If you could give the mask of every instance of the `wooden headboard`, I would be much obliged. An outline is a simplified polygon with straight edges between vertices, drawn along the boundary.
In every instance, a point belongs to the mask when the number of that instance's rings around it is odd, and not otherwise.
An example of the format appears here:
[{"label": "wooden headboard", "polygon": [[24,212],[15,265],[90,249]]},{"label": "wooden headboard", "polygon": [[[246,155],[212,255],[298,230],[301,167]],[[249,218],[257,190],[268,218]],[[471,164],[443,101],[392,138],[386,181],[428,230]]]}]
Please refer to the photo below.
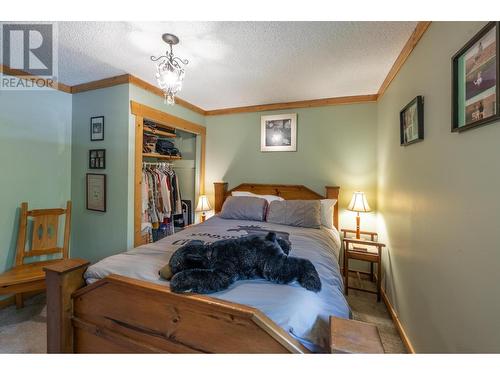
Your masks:
[{"label": "wooden headboard", "polygon": [[339,195],[340,187],[336,186],[326,186],[326,195],[323,196],[302,185],[265,184],[243,183],[228,191],[228,182],[214,182],[215,196],[215,202],[214,207],[215,213],[220,212],[225,199],[234,191],[244,191],[251,192],[256,194],[271,195],[279,196],[287,200],[295,200],[328,199],[337,199],[334,209],[334,226],[339,229],[338,223],[339,223],[338,199]]}]

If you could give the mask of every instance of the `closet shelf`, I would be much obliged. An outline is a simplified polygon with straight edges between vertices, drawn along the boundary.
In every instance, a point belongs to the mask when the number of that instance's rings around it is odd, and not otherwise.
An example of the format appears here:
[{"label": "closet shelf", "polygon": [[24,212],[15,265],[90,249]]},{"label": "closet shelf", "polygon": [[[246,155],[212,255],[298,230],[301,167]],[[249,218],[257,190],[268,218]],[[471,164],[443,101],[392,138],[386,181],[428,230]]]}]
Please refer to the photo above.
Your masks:
[{"label": "closet shelf", "polygon": [[143,153],[143,157],[156,158],[166,160],[178,160],[182,159],[181,156],[175,156],[163,155],[156,153]]},{"label": "closet shelf", "polygon": [[177,134],[169,132],[161,130],[151,128],[147,126],[144,126],[144,132],[146,132],[152,134],[170,138],[175,138]]}]

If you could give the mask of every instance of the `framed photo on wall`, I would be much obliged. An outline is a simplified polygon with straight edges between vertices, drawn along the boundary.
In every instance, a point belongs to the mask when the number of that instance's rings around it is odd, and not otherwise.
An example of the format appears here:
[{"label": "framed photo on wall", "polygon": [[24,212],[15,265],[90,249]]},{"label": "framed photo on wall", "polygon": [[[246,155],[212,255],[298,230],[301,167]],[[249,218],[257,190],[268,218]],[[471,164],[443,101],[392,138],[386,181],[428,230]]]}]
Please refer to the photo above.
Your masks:
[{"label": "framed photo on wall", "polygon": [[91,141],[100,141],[104,140],[104,116],[100,116],[96,117],[91,117],[90,124],[90,137]]},{"label": "framed photo on wall", "polygon": [[89,169],[105,169],[105,154],[106,150],[104,149],[91,149],[93,150],[89,150]]},{"label": "framed photo on wall", "polygon": [[498,55],[500,34],[499,22],[490,22],[463,47],[452,58],[453,83],[452,108],[452,131],[459,132],[490,123],[499,119],[499,76],[500,76]]},{"label": "framed photo on wall", "polygon": [[86,206],[87,210],[103,212],[106,212],[106,174],[101,174],[87,173],[86,178]]},{"label": "framed photo on wall", "polygon": [[424,139],[424,127],[423,98],[422,96],[417,96],[400,111],[400,142],[401,146],[406,146],[420,141]]},{"label": "framed photo on wall", "polygon": [[285,114],[265,116],[261,116],[261,151],[267,152],[270,151],[296,151],[297,135],[297,126],[296,122],[297,116],[294,112],[294,114]]}]

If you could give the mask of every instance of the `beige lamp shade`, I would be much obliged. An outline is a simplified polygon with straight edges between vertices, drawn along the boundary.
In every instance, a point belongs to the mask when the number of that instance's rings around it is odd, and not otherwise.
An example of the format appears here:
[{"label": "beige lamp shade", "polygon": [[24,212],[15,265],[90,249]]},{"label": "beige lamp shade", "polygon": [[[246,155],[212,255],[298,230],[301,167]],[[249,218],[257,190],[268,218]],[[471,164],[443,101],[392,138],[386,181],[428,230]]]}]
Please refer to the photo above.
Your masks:
[{"label": "beige lamp shade", "polygon": [[357,212],[368,212],[372,210],[368,204],[366,197],[364,193],[357,191],[359,192],[354,192],[351,200],[348,206],[348,210],[354,211]]},{"label": "beige lamp shade", "polygon": [[196,208],[196,212],[203,212],[211,210],[211,208],[210,204],[206,195],[200,195],[199,198],[198,203]]}]

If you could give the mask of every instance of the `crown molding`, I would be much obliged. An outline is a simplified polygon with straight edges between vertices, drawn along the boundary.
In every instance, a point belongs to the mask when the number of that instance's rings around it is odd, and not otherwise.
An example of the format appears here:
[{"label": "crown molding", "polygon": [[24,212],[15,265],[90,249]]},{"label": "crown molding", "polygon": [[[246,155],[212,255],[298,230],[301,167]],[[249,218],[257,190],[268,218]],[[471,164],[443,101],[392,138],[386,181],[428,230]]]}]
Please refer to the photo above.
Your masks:
[{"label": "crown molding", "polygon": [[[33,75],[22,70],[17,69],[13,69],[5,65],[0,65],[0,72],[3,74],[12,76],[21,77],[22,79],[31,80],[41,79],[45,80],[46,79]],[[52,81],[49,85],[50,88],[67,93],[71,93],[71,87],[62,83],[56,81]]]},{"label": "crown molding", "polygon": [[429,27],[431,23],[430,21],[422,21],[417,23],[417,25],[410,37],[399,54],[378,91],[379,98],[382,97],[393,80],[397,75],[404,64],[422,37]]},{"label": "crown molding", "polygon": [[222,115],[239,113],[277,110],[297,108],[306,108],[337,105],[344,104],[353,104],[369,102],[377,102],[377,94],[371,94],[369,95],[362,95],[338,97],[290,102],[276,103],[259,105],[210,110],[209,110],[204,113],[208,116]]},{"label": "crown molding", "polygon": [[[275,103],[218,109],[212,110],[205,110],[178,97],[175,100],[176,104],[204,116],[210,116],[253,112],[300,108],[307,108],[347,104],[352,104],[372,102],[376,102],[380,99],[396,76],[430,25],[431,21],[423,21],[416,23],[418,24],[401,51],[376,94],[337,97],[309,100]],[[132,84],[158,96],[163,97],[163,92],[157,87],[141,79],[130,74],[124,74],[117,76],[111,77],[77,85],[71,86],[55,81],[49,87],[67,93],[73,94],[124,84]],[[23,71],[0,65],[1,72],[8,75],[36,78],[37,77]]]}]

